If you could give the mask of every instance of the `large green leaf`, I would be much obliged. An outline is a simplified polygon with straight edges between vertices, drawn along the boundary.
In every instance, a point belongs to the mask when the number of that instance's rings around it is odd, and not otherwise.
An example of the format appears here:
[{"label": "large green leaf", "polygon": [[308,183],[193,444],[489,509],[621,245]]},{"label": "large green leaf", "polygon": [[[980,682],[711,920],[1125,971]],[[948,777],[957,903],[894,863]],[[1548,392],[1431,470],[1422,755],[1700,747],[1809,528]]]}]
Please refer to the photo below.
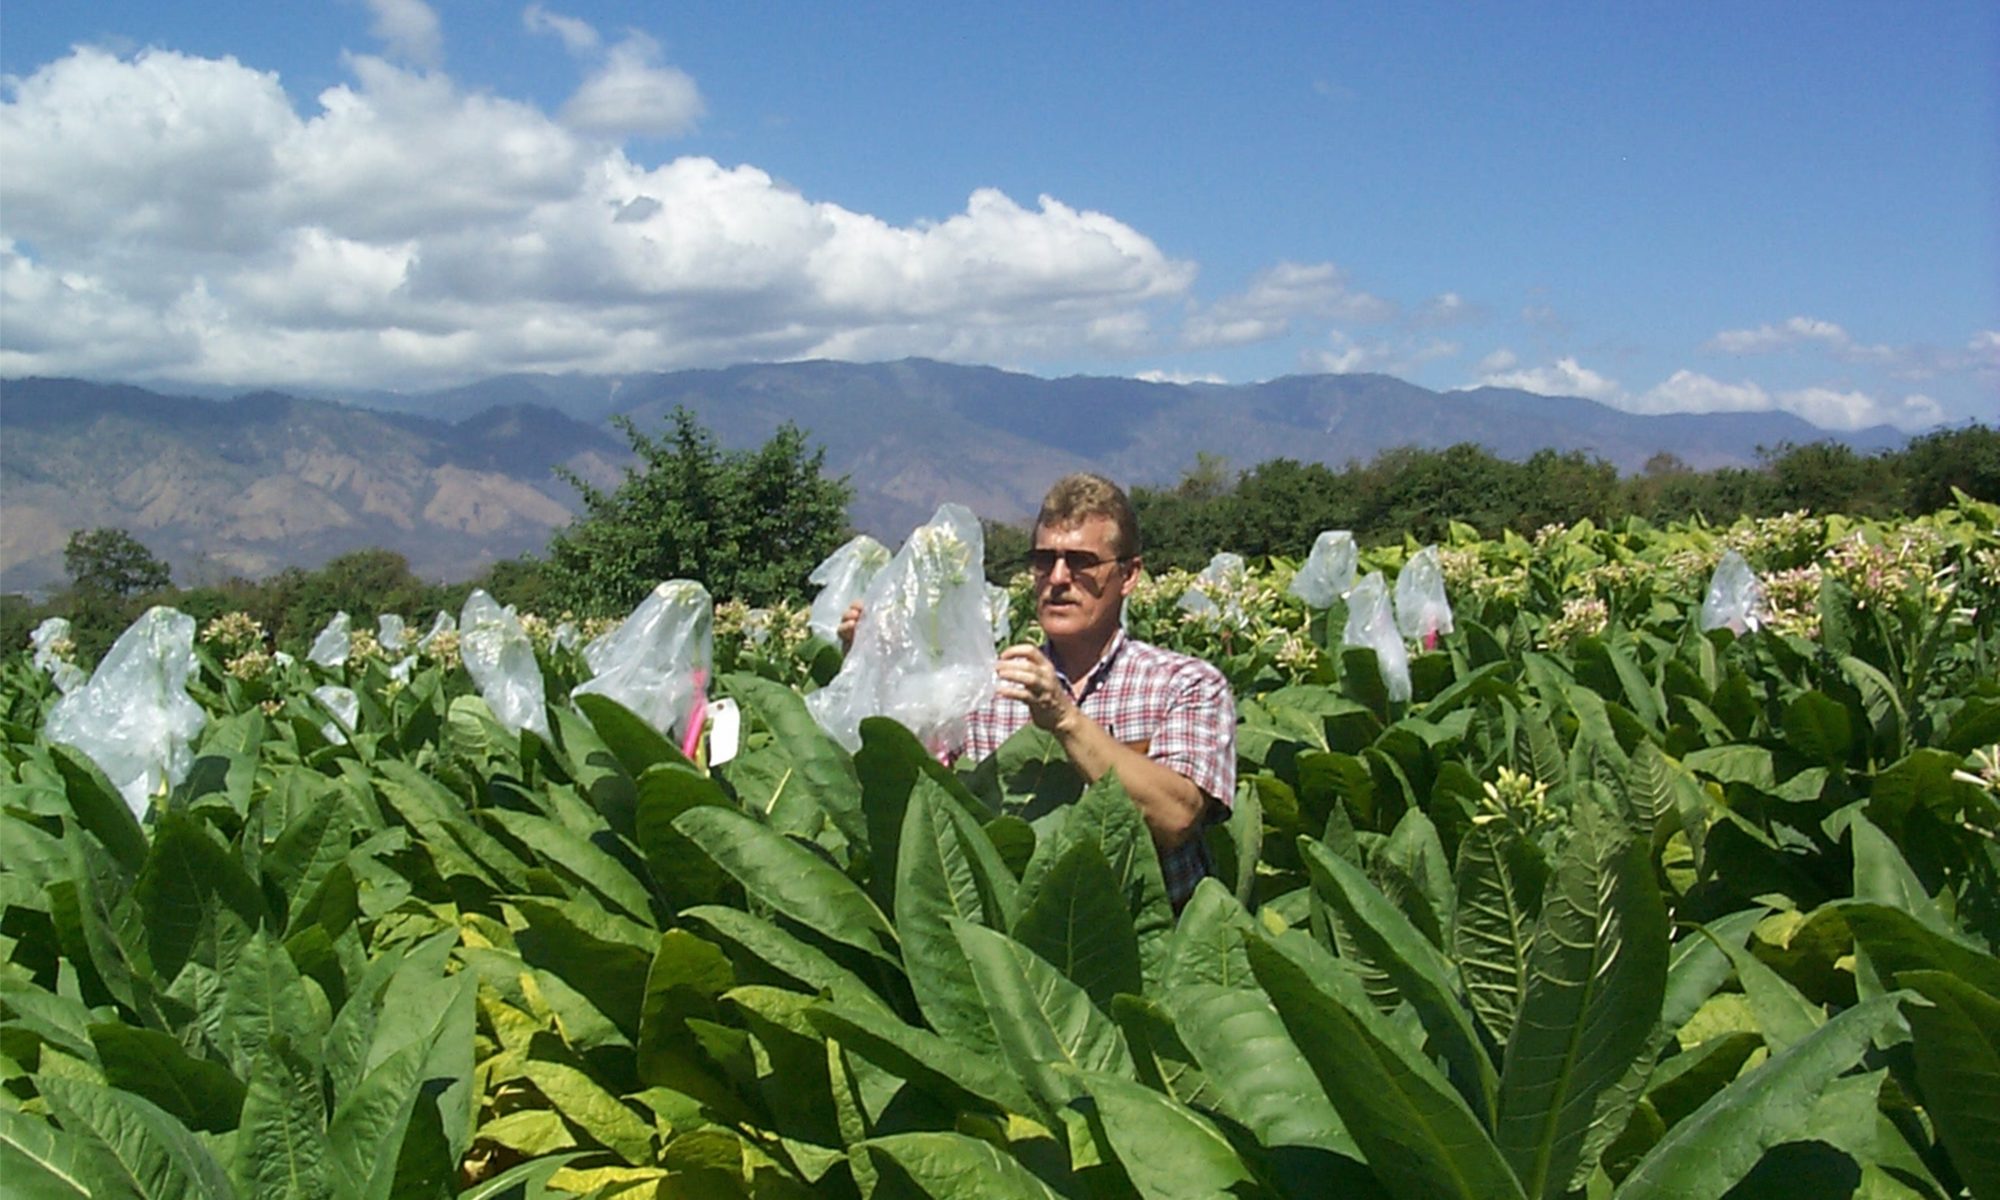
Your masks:
[{"label": "large green leaf", "polygon": [[940,1035],[978,1054],[997,1055],[999,1046],[968,961],[950,922],[955,919],[991,926],[996,924],[979,886],[978,869],[960,826],[951,820],[948,811],[956,802],[928,777],[919,776],[908,797],[895,863],[895,918],[911,989],[926,1020]]},{"label": "large green leaf", "polygon": [[1497,1044],[1504,1045],[1510,1037],[1529,975],[1528,962],[1549,868],[1540,848],[1506,821],[1484,821],[1471,826],[1460,840],[1456,879],[1457,908],[1452,925],[1452,949],[1469,1003]]},{"label": "large green leaf", "polygon": [[1729,977],[1734,965],[1722,947],[1742,945],[1754,926],[1766,916],[1769,910],[1759,907],[1740,911],[1718,919],[1681,938],[1672,948],[1661,1012],[1660,1026],[1669,1035],[1676,1033]]},{"label": "large green leaf", "polygon": [[1721,1196],[1746,1175],[1771,1146],[1808,1134],[1816,1098],[1831,1080],[1859,1064],[1874,1038],[1899,1024],[1895,997],[1873,997],[1833,1018],[1808,1037],[1737,1080],[1672,1128],[1638,1163],[1613,1194],[1616,1200],[1687,1200]]},{"label": "large green leaf", "polygon": [[621,917],[593,903],[521,897],[511,902],[526,924],[515,935],[524,961],[549,971],[570,984],[631,1039],[638,1036],[645,983],[660,936],[650,928]]},{"label": "large green leaf", "polygon": [[241,862],[201,818],[180,810],[168,810],[158,815],[152,850],[133,890],[143,913],[150,959],[161,984],[171,982],[189,960],[198,956],[210,968],[223,969],[222,957],[234,950],[221,913],[233,914],[244,931],[257,929],[267,917],[264,895]]},{"label": "large green leaf", "polygon": [[1231,986],[1195,983],[1176,986],[1164,998],[1182,1043],[1199,1064],[1215,1109],[1245,1127],[1265,1146],[1312,1146],[1358,1159],[1361,1153],[1268,995],[1251,980]]},{"label": "large green leaf", "polygon": [[394,818],[405,824],[442,879],[466,878],[500,891],[525,889],[526,867],[506,847],[470,820],[461,799],[432,778],[405,762],[387,759],[378,762],[369,782]]},{"label": "large green leaf", "polygon": [[903,1022],[882,1011],[831,1003],[806,1011],[806,1017],[816,1028],[870,1062],[957,1107],[992,1106],[1000,1110],[1029,1114],[1040,1110],[1018,1079],[994,1058],[984,1057],[967,1047]]},{"label": "large green leaf", "polygon": [[1314,894],[1338,915],[1344,949],[1351,948],[1357,961],[1384,974],[1402,998],[1412,1006],[1429,1036],[1428,1046],[1447,1062],[1453,1081],[1474,1111],[1491,1120],[1498,1084],[1493,1066],[1473,1027],[1470,1010],[1457,994],[1457,975],[1448,959],[1355,867],[1318,842],[1302,838],[1300,850],[1310,872]]},{"label": "large green leaf", "polygon": [[1978,1200],[2000,1198],[2000,1000],[1968,985],[1952,975],[1936,971],[1907,971],[1898,975],[1898,983],[1917,992],[1924,1000],[1904,1007],[1912,1031],[1918,1079],[1926,1111],[1949,1152],[1955,1169]]},{"label": "large green leaf", "polygon": [[1928,970],[1943,971],[1995,998],[2000,998],[2000,959],[1961,938],[1937,932],[1904,911],[1876,903],[1849,901],[1832,906],[1844,917],[1856,941],[1884,981],[1894,983],[1904,972]]},{"label": "large green leaf", "polygon": [[[621,861],[592,842],[585,832],[538,814],[491,808],[483,811],[484,818],[490,820],[542,861],[560,867],[565,874],[634,921],[651,922],[654,918],[649,889]],[[611,836],[608,830],[600,830],[602,836]]]},{"label": "large green leaf", "polygon": [[648,769],[637,781],[633,836],[668,907],[675,910],[724,900],[728,885],[728,875],[697,849],[694,843],[673,824],[682,813],[698,807],[730,808],[732,802],[715,781],[688,766],[661,764]]},{"label": "large green leaf", "polygon": [[1262,1192],[1240,1155],[1210,1120],[1142,1084],[1117,1076],[1093,1073],[1081,1077],[1108,1141],[1139,1195],[1150,1200],[1167,1200],[1224,1195],[1246,1196]]},{"label": "large green leaf", "polygon": [[896,933],[865,891],[814,851],[731,809],[700,807],[684,811],[672,824],[756,899],[807,928],[890,964],[900,966]]},{"label": "large green leaf", "polygon": [[[261,856],[261,871],[281,895],[288,897],[286,928],[291,929],[299,921],[307,905],[314,901],[322,883],[348,857],[357,823],[345,792],[321,779],[313,789],[319,797],[284,828],[274,844]],[[308,773],[293,768],[293,777],[304,777]]]},{"label": "large green leaf", "polygon": [[928,779],[939,786],[967,812],[984,821],[992,812],[977,800],[961,779],[929,752],[908,728],[887,717],[868,717],[859,724],[862,743],[853,758],[853,768],[859,780],[862,808],[867,835],[866,846],[871,864],[869,888],[885,911],[892,907],[897,851],[907,800],[920,779]]},{"label": "large green leaf", "polygon": [[110,854],[128,878],[139,872],[147,856],[147,839],[135,815],[97,767],[88,757],[68,746],[57,744],[49,747],[51,760],[62,777],[64,793],[80,825],[94,836]]},{"label": "large green leaf", "polygon": [[134,1196],[143,1200],[234,1200],[234,1193],[220,1164],[198,1138],[162,1109],[136,1094],[80,1079],[45,1074],[37,1077],[36,1086],[66,1131],[84,1142],[74,1163],[86,1177],[93,1200]]},{"label": "large green leaf", "polygon": [[1022,893],[1032,894],[1039,889],[1039,876],[1053,867],[1076,841],[1088,838],[1096,841],[1117,880],[1138,941],[1143,976],[1151,985],[1163,976],[1175,918],[1160,869],[1158,853],[1142,817],[1113,773],[1091,785],[1075,803],[1058,831],[1040,842],[1022,877]]},{"label": "large green leaf", "polygon": [[1847,707],[1821,691],[1811,690],[1800,694],[1785,707],[1783,726],[1786,742],[1810,763],[1831,767],[1839,767],[1845,764],[1852,747],[1852,727]]},{"label": "large green leaf", "polygon": [[[451,1085],[469,1080],[474,986],[469,974],[449,982],[430,980],[424,955],[413,954],[385,993],[383,1014],[370,1047],[366,1070],[356,1085],[339,1096],[327,1130],[329,1171],[338,1200],[385,1200],[393,1192],[408,1135],[438,1127],[435,1119],[417,1117],[418,1103],[431,1101],[440,1109],[454,1093]],[[433,1102],[430,1085],[441,1086]],[[449,1138],[455,1130],[438,1131]]]},{"label": "large green leaf", "polygon": [[8,1194],[16,1200],[92,1200],[91,1181],[87,1154],[76,1137],[60,1130],[46,1120],[9,1109],[0,1109],[0,1177],[6,1178]]},{"label": "large green leaf", "polygon": [[242,1077],[250,1079],[250,1063],[273,1038],[284,1038],[309,1058],[318,1058],[320,1039],[326,1032],[326,1016],[311,1003],[296,966],[284,946],[260,930],[242,948],[224,991],[218,1041]]},{"label": "large green leaf", "polygon": [[766,920],[732,907],[702,906],[683,911],[682,918],[704,924],[713,934],[762,966],[815,992],[826,992],[846,1004],[888,1009],[884,999],[857,975],[818,949]]},{"label": "large green leaf", "polygon": [[1853,878],[1854,898],[1904,911],[1940,935],[1953,936],[1954,930],[1893,840],[1865,816],[1854,814],[1848,824],[1854,861]]},{"label": "large green leaf", "polygon": [[1521,1187],[1464,1099],[1428,1060],[1410,1046],[1354,981],[1329,972],[1318,978],[1279,943],[1255,935],[1246,943],[1253,971],[1279,1013],[1286,1028],[1383,1185],[1403,1200],[1522,1198]]},{"label": "large green leaf", "polygon": [[1254,985],[1243,940],[1253,926],[1251,917],[1218,880],[1202,879],[1182,910],[1172,938],[1172,951],[1160,993],[1169,997],[1185,986],[1204,983],[1234,988]]},{"label": "large green leaf", "polygon": [[1408,916],[1412,922],[1436,946],[1442,946],[1456,904],[1451,864],[1446,856],[1437,829],[1421,808],[1412,807],[1403,814],[1369,865],[1377,874],[1373,877],[1385,896]]},{"label": "large green leaf", "polygon": [[1642,1051],[1661,1013],[1668,964],[1666,915],[1643,846],[1611,829],[1609,821],[1584,804],[1574,809],[1578,825],[1548,885],[1530,961],[1530,978],[1503,1064],[1495,1138],[1530,1197],[1560,1196],[1566,1190],[1597,1112],[1598,1097],[1619,1082]]},{"label": "large green leaf", "polygon": [[322,1083],[318,1069],[281,1035],[258,1046],[237,1136],[237,1152],[230,1169],[241,1196],[317,1200],[331,1193],[329,1144]]},{"label": "large green leaf", "polygon": [[[672,740],[622,704],[605,695],[584,691],[572,696],[570,700],[589,722],[605,749],[609,750],[627,775],[635,780],[649,768],[658,763],[688,764],[686,758]],[[567,738],[565,748],[573,754],[582,747],[570,745]]]},{"label": "large green leaf", "polygon": [[[721,687],[773,734],[773,744],[786,759],[797,784],[786,784],[781,792],[768,798],[766,803],[780,809],[804,802],[824,813],[854,847],[865,849],[869,846],[869,828],[862,809],[862,787],[853,759],[814,721],[801,696],[791,688],[747,673],[725,675]],[[784,821],[772,821],[781,828],[791,827]]]},{"label": "large green leaf", "polygon": [[1084,989],[1099,1008],[1108,1012],[1113,995],[1121,993],[1139,994],[1142,988],[1138,944],[1130,913],[1120,893],[1120,884],[1094,840],[1080,837],[1048,871],[1036,876],[1037,887],[1027,894],[1010,934]]},{"label": "large green leaf", "polygon": [[922,1194],[940,1200],[1059,1200],[1058,1194],[1020,1163],[986,1142],[962,1134],[946,1132],[900,1133],[865,1141],[859,1145],[887,1167],[901,1170]]},{"label": "large green leaf", "polygon": [[952,926],[970,963],[1006,1063],[1052,1108],[1061,1108],[1074,1093],[1074,1083],[1054,1070],[1058,1066],[1132,1076],[1135,1067],[1118,1027],[1093,1006],[1086,992],[1008,935],[955,919]]},{"label": "large green leaf", "polygon": [[120,1024],[94,1024],[89,1029],[107,1083],[150,1100],[192,1129],[220,1134],[236,1127],[246,1088],[224,1065],[190,1055],[176,1038],[166,1033]]}]

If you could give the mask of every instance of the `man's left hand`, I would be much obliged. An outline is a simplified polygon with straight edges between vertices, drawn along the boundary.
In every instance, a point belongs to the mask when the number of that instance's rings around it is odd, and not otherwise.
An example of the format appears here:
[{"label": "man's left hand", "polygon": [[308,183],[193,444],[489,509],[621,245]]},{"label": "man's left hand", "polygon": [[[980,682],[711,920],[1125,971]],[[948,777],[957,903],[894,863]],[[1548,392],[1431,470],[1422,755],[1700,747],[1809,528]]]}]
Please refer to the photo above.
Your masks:
[{"label": "man's left hand", "polygon": [[1039,647],[1019,643],[1000,652],[996,668],[1000,680],[999,695],[1026,703],[1035,726],[1055,733],[1078,710],[1074,700],[1052,663]]}]

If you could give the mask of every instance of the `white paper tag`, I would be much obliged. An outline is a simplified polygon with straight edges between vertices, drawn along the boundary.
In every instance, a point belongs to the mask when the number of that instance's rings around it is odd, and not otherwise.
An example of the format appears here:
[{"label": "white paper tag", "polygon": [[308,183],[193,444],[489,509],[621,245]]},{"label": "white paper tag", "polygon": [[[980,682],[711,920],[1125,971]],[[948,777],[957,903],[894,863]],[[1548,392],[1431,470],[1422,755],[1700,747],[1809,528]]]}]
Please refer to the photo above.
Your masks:
[{"label": "white paper tag", "polygon": [[713,768],[733,759],[740,749],[741,715],[735,701],[729,698],[713,700],[708,706],[708,765]]}]

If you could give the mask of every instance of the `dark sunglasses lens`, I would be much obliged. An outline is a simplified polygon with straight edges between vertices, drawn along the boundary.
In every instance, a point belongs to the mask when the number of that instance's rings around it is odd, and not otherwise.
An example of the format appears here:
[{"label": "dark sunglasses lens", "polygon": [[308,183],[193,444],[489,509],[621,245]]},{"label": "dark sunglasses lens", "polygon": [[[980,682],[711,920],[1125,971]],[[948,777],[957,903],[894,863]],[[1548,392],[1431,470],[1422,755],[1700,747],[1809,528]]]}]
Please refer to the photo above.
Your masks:
[{"label": "dark sunglasses lens", "polygon": [[1086,572],[1114,560],[1100,557],[1090,552],[1079,550],[1060,551],[1052,549],[1034,549],[1027,556],[1031,569],[1038,573],[1045,574],[1052,572],[1057,561],[1064,561],[1072,575]]}]

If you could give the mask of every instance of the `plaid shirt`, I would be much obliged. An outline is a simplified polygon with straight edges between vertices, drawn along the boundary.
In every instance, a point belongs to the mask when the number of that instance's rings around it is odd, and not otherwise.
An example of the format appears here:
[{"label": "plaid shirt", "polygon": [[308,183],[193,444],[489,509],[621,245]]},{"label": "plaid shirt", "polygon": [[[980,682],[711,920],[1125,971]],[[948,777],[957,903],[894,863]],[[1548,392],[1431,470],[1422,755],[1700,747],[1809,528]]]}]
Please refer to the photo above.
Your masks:
[{"label": "plaid shirt", "polygon": [[[1083,712],[1117,739],[1192,781],[1208,799],[1201,826],[1228,819],[1235,789],[1235,706],[1226,680],[1212,664],[1131,639],[1120,629],[1102,658],[1077,686],[1057,663],[1058,675],[1076,697]],[[970,714],[963,753],[972,760],[983,759],[1030,721],[1026,704],[998,696]],[[1163,875],[1176,912],[1213,865],[1200,828],[1180,848],[1161,857]]]}]

